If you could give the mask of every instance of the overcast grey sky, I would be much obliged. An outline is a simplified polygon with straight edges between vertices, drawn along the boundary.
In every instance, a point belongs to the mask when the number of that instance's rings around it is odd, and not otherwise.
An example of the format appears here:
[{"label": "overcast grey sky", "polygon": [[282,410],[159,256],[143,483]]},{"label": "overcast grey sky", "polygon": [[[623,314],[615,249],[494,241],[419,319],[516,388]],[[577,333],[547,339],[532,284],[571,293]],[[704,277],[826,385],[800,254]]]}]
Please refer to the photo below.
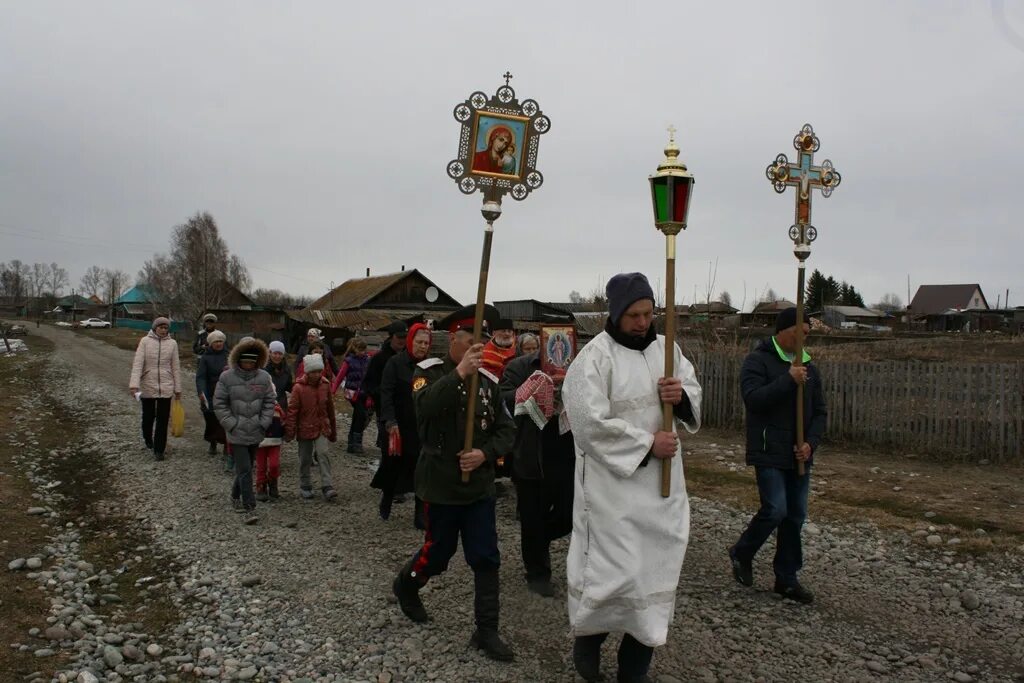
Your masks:
[{"label": "overcast grey sky", "polygon": [[538,154],[546,184],[522,203],[507,199],[496,232],[489,299],[565,300],[571,290],[589,292],[617,271],[642,270],[655,282],[663,278],[664,239],[653,228],[647,178],[661,160],[667,123],[676,124],[683,158],[697,178],[688,231],[681,237],[678,290],[685,301],[704,296],[709,261],[719,260],[716,293],[728,289],[737,305],[770,286],[783,295],[795,294],[795,265],[787,232],[793,218],[793,197],[775,195],[763,170],[779,151],[795,156],[790,140],[804,122],[812,122],[823,144],[815,160],[832,159],[845,180],[829,200],[815,195],[812,220],[820,231],[809,265],[854,283],[869,301],[925,283],[980,282],[991,303],[1009,287],[1012,304],[1024,304],[1021,223],[1024,140],[1024,0],[825,3],[787,2],[601,2],[478,3],[430,2],[4,2],[0,21],[0,260],[57,261],[70,269],[74,284],[89,264],[135,272],[154,250],[165,250],[170,228],[200,210],[214,214],[230,247],[250,265],[256,285],[316,295],[349,277],[415,267],[467,304],[474,297],[483,229],[478,196],[465,197],[445,174],[459,135],[451,109],[476,89],[492,94],[509,68],[518,97],[536,99],[554,123]]}]

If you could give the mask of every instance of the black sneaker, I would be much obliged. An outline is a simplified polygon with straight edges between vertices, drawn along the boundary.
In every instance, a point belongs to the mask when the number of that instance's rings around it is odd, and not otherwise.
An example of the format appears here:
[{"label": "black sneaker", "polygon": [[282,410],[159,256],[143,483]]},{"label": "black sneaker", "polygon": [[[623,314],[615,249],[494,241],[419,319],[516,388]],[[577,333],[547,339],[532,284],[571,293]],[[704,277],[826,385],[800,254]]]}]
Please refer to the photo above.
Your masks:
[{"label": "black sneaker", "polygon": [[802,604],[811,604],[814,600],[814,594],[802,587],[799,583],[789,584],[784,584],[776,581],[774,588],[774,592],[780,595],[785,599],[789,599]]},{"label": "black sneaker", "polygon": [[217,444],[214,442],[210,442],[207,453],[208,455],[213,456],[217,455]]},{"label": "black sneaker", "polygon": [[750,588],[753,584],[752,562],[744,562],[737,557],[735,553],[735,547],[732,547],[728,550],[731,563],[733,575],[736,581],[742,585]]},{"label": "black sneaker", "polygon": [[242,514],[246,512],[242,502],[239,498],[232,498],[232,506],[235,512],[239,514]]},{"label": "black sneaker", "polygon": [[166,458],[163,452],[154,452],[154,460],[158,461],[162,461]]}]

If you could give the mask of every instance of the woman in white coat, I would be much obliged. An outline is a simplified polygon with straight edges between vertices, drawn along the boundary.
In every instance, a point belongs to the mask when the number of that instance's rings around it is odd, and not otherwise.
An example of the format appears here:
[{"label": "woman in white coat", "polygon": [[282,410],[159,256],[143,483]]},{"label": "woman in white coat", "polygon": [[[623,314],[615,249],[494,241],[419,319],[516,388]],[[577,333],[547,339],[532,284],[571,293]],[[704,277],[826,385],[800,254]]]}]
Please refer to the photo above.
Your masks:
[{"label": "woman in white coat", "polygon": [[159,317],[154,320],[150,332],[140,340],[135,355],[129,385],[132,395],[140,398],[142,406],[142,433],[147,449],[152,451],[156,460],[163,460],[166,447],[167,431],[172,397],[180,401],[181,393],[180,363],[177,343],[169,334],[170,322],[167,318]]},{"label": "woman in white coat", "polygon": [[673,405],[676,418],[691,434],[699,428],[702,391],[691,364],[674,347],[674,377],[663,378],[665,341],[653,327],[654,293],[642,273],[618,274],[608,282],[609,320],[605,330],[581,351],[567,373],[562,394],[576,446],[574,520],[567,565],[569,619],[575,637],[573,657],[577,671],[586,681],[598,680],[601,646],[610,631],[626,632],[618,652],[618,682],[645,683],[655,647],[664,644],[674,613],[675,595],[688,540],[689,506],[681,462],[673,462],[670,498],[661,498],[659,459],[672,459],[681,452],[677,430],[662,431],[662,402]]}]

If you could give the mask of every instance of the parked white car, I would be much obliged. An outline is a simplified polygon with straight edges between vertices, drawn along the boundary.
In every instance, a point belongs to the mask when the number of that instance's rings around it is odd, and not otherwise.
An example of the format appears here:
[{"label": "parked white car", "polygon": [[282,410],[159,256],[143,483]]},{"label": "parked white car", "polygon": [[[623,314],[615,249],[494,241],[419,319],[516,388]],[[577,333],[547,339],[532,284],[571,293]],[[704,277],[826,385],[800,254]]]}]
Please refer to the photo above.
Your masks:
[{"label": "parked white car", "polygon": [[112,323],[96,318],[90,318],[80,322],[78,327],[85,328],[110,328]]}]

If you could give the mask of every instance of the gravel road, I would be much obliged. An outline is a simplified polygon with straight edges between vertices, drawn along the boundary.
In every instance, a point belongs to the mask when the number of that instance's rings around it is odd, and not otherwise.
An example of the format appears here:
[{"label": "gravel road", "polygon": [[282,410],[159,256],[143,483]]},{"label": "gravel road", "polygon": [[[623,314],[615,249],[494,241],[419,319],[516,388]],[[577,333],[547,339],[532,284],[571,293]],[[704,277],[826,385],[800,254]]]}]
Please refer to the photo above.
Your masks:
[{"label": "gravel road", "polygon": [[[37,332],[55,341],[58,350],[48,359],[22,359],[44,365],[45,385],[21,402],[15,430],[0,437],[20,450],[17,465],[32,478],[38,497],[29,513],[46,517],[52,542],[32,557],[4,557],[9,567],[46,591],[53,605],[48,618],[40,614],[38,630],[10,646],[35,652],[41,669],[61,681],[134,681],[213,680],[410,682],[573,681],[564,588],[565,539],[554,548],[556,599],[545,599],[528,593],[523,583],[513,496],[499,498],[499,535],[502,551],[502,632],[518,654],[514,664],[494,664],[466,646],[472,630],[472,574],[457,555],[448,574],[430,582],[423,599],[435,621],[420,627],[403,618],[390,594],[390,579],[421,539],[411,525],[411,504],[399,505],[388,524],[376,518],[376,492],[368,487],[377,452],[358,457],[332,451],[339,502],[301,501],[297,494],[297,460],[294,443],[283,450],[282,501],[258,506],[259,524],[245,527],[229,506],[230,479],[205,451],[196,402],[186,399],[188,434],[171,442],[167,461],[157,463],[143,453],[135,403],[125,390],[132,354],[79,334],[45,327]],[[1020,553],[973,560],[956,554],[941,536],[932,548],[856,520],[840,525],[810,523],[805,533],[805,582],[819,597],[810,608],[782,602],[771,591],[770,552],[762,552],[755,564],[755,589],[744,589],[733,582],[725,553],[750,514],[711,500],[693,499],[691,538],[668,644],[656,652],[652,674],[654,681],[1024,681],[1024,583]],[[97,519],[75,516],[76,505],[51,481],[52,462],[76,453],[93,456],[118,493],[108,505],[150,540],[125,557],[111,556],[107,563],[83,561],[79,549],[81,537]],[[43,430],[60,429],[53,415],[65,415],[87,427],[81,440],[54,451],[33,445]],[[140,622],[148,607],[165,603],[177,610],[179,622],[164,631],[149,633]],[[147,581],[127,586],[117,577],[143,558],[163,568]],[[140,609],[97,615],[96,604],[117,604],[128,591],[142,591]],[[614,648],[606,647],[604,668],[614,676]],[[27,680],[52,680],[42,673]]]}]

